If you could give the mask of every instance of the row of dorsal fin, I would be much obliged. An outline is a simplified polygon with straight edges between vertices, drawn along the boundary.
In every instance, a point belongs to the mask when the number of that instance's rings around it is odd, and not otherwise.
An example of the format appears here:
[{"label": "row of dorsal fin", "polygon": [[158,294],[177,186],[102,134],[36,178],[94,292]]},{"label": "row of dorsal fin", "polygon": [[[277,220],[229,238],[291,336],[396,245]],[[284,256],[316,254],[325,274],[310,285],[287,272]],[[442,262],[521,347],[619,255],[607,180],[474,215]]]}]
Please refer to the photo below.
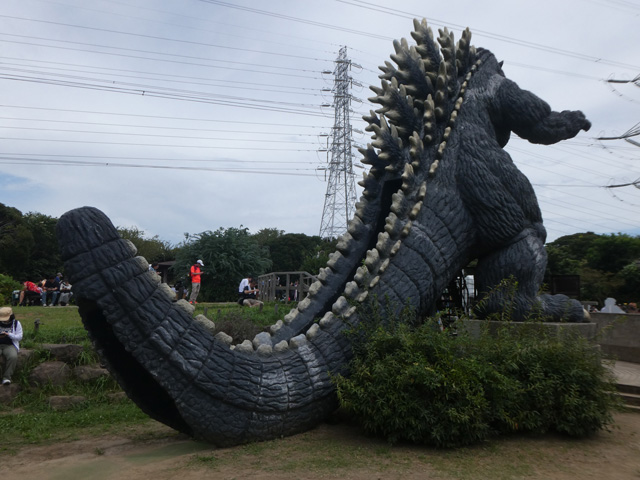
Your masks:
[{"label": "row of dorsal fin", "polygon": [[[462,103],[459,98],[467,83],[468,62],[475,57],[469,47],[470,33],[466,30],[459,44],[455,44],[453,34],[444,28],[436,44],[426,21],[414,22],[415,30],[412,34],[418,45],[410,48],[405,39],[394,42],[395,53],[391,57],[397,67],[388,62],[382,68],[381,87],[370,87],[377,94],[371,101],[380,105],[379,109],[364,117],[368,124],[366,130],[373,133],[371,143],[359,151],[363,154],[362,162],[372,167],[358,184],[364,188],[363,198],[356,206],[356,212],[325,268],[321,271],[306,300],[300,303],[297,309],[285,317],[285,324],[293,322],[298,314],[306,310],[323,285],[328,285],[332,278],[354,268],[354,260],[361,262],[351,281],[347,282],[342,293],[319,323],[320,329],[330,324],[338,317],[348,319],[356,312],[352,302],[363,302],[371,289],[376,287],[417,220],[427,193],[426,171],[435,171]],[[378,196],[382,187],[379,177],[386,171],[399,174],[402,186],[391,195],[391,201],[382,231],[378,232],[376,242],[359,260],[362,250],[356,247],[370,231],[371,210],[379,207],[367,201]],[[425,165],[425,150],[427,145],[436,145],[435,153]]]},{"label": "row of dorsal fin", "polygon": [[[397,129],[399,137],[405,141],[424,124],[424,139],[426,143],[435,139],[433,133],[436,123],[448,117],[459,90],[462,79],[471,66],[475,56],[475,49],[470,45],[471,33],[468,28],[462,33],[462,37],[456,45],[453,33],[446,28],[438,31],[440,35],[436,44],[431,30],[424,19],[422,21],[414,20],[414,31],[410,34],[418,44],[410,47],[406,40],[394,41],[395,54],[390,55],[397,67],[388,62],[381,66],[381,87],[370,87],[376,95],[368,100],[381,106],[375,113],[385,116]],[[376,127],[380,126],[379,120],[373,115],[364,119],[370,124],[368,130],[377,134]]]},{"label": "row of dorsal fin", "polygon": [[[475,49],[470,45],[471,35],[469,28],[465,30],[456,45],[453,33],[446,28],[439,30],[440,37],[435,42],[431,29],[424,20],[414,20],[414,31],[410,34],[416,42],[416,46],[409,46],[407,40],[394,41],[395,54],[390,55],[397,67],[387,61],[381,68],[381,87],[370,87],[376,95],[368,100],[382,106],[363,119],[368,122],[367,131],[373,132],[372,144],[360,151],[364,156],[363,162],[371,166],[374,174],[384,169],[400,171],[406,158],[394,154],[409,144],[409,139],[418,131],[425,146],[433,144],[439,140],[444,128],[438,128],[446,124],[454,107],[466,74],[471,69],[476,56]],[[381,153],[376,154],[374,148]]]}]

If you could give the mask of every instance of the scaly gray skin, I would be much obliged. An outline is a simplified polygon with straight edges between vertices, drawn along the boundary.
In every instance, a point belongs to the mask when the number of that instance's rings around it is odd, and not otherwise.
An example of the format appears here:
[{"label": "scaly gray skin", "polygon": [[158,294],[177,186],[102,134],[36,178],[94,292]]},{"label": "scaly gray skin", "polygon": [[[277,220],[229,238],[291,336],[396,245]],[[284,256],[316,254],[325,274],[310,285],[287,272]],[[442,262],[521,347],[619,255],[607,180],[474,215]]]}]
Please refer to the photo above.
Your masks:
[{"label": "scaly gray skin", "polygon": [[[458,271],[478,257],[477,282],[486,291],[512,273],[518,280],[515,315],[523,318],[534,306],[554,318],[583,319],[580,305],[563,297],[536,298],[546,261],[543,245],[545,233],[533,189],[503,149],[512,131],[535,143],[550,144],[573,136],[590,125],[581,112],[553,112],[545,102],[506,79],[491,52],[470,48],[468,29],[456,46],[448,30],[441,31],[437,47],[426,24],[415,21],[412,35],[418,46],[409,48],[406,41],[395,42],[397,68],[388,62],[382,68],[382,88],[373,88],[381,109],[367,117],[374,142],[363,151],[364,161],[372,167],[361,183],[364,191],[355,215],[326,268],[322,269],[307,298],[266,332],[235,346],[224,332],[213,337],[202,318],[194,321],[189,303],[172,301],[173,295],[126,240],[121,239],[105,214],[89,206],[68,212],[60,218],[57,229],[66,271],[74,287],[82,319],[95,345],[123,389],[150,416],[184,433],[222,446],[268,439],[303,431],[323,420],[336,406],[336,396],[328,374],[345,373],[352,351],[342,331],[348,323],[358,323],[357,304],[369,300],[413,305],[420,316],[433,313],[438,297]],[[481,313],[486,314],[501,307],[502,297],[494,293]]]}]

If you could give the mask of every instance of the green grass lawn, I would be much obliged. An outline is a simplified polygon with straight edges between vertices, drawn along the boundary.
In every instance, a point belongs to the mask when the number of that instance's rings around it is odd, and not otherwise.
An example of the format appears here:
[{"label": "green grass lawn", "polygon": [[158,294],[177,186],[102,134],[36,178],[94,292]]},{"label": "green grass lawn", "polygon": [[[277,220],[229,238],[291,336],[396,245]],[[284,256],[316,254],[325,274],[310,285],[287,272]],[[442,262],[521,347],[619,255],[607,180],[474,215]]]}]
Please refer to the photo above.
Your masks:
[{"label": "green grass lawn", "polygon": [[[23,326],[24,337],[21,343],[21,348],[32,348],[39,343],[67,343],[88,344],[88,337],[83,325],[76,306],[58,307],[46,307],[35,306],[31,307],[13,307],[14,313]],[[247,320],[258,327],[262,328],[270,325],[281,319],[296,304],[286,304],[270,302],[265,304],[263,309],[243,307],[234,302],[225,303],[200,303],[196,306],[194,315],[203,314],[216,323],[223,323]]]}]

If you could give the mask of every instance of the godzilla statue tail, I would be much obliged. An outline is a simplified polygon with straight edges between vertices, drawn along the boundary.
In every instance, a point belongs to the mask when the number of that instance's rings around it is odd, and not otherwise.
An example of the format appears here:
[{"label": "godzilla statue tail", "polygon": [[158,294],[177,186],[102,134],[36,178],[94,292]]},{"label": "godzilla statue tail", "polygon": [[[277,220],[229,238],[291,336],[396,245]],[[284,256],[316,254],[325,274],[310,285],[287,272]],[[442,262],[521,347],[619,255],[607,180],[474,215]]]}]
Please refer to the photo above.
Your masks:
[{"label": "godzilla statue tail", "polygon": [[[173,302],[173,292],[163,285],[130,243],[120,238],[106,215],[90,206],[67,212],[58,222],[57,230],[66,272],[74,286],[80,314],[94,344],[127,394],[150,416],[192,436],[223,446],[279,437],[308,429],[323,419],[337,406],[330,373],[345,373],[352,349],[342,332],[346,325],[358,322],[357,305],[368,299],[384,299],[400,307],[409,303],[421,317],[434,312],[439,295],[461,268],[477,257],[479,283],[488,290],[510,274],[518,279],[516,315],[525,316],[535,305],[551,316],[582,320],[582,309],[567,299],[536,297],[546,261],[543,245],[545,234],[533,189],[503,149],[512,131],[536,143],[550,143],[574,136],[589,124],[580,112],[553,112],[545,102],[506,79],[492,53],[472,48],[468,29],[456,45],[449,30],[440,31],[437,45],[425,21],[415,22],[412,34],[418,45],[409,47],[406,41],[394,42],[396,68],[389,61],[382,68],[382,84],[372,101],[382,106],[366,118],[374,140],[362,153],[370,169],[360,184],[364,190],[355,215],[327,265],[298,307],[264,333],[235,345],[229,336],[221,332],[214,337],[192,317],[193,308],[184,301]],[[500,308],[500,298],[490,298],[488,310]]]}]

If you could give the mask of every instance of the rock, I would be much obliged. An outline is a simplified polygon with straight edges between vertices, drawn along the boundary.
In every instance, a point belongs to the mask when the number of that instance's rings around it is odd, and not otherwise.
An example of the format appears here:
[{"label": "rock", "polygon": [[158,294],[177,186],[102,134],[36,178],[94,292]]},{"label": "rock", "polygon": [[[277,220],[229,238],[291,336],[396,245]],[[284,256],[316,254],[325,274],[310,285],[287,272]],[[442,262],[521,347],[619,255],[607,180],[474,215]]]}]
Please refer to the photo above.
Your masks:
[{"label": "rock", "polygon": [[59,361],[49,361],[41,364],[34,368],[29,377],[29,382],[31,385],[40,386],[46,385],[50,383],[54,386],[62,386],[71,378],[71,369],[66,363]]},{"label": "rock", "polygon": [[8,404],[12,402],[20,391],[21,389],[17,384],[13,383],[9,385],[0,385],[0,404]]},{"label": "rock", "polygon": [[213,335],[215,335],[216,331],[215,323],[211,320],[209,319],[205,316],[200,314],[195,317],[194,321],[202,326]]},{"label": "rock", "polygon": [[72,364],[76,363],[84,349],[81,345],[71,344],[43,344],[39,347],[46,351],[48,351],[53,359]]},{"label": "rock", "polygon": [[[33,355],[33,350],[25,349],[20,349],[18,353],[18,361],[16,369],[16,373],[27,364]],[[0,371],[3,370],[6,363],[6,360],[4,356],[0,356]]]},{"label": "rock", "polygon": [[86,401],[86,397],[82,396],[53,396],[49,397],[49,406],[54,410],[67,410]]},{"label": "rock", "polygon": [[35,352],[31,349],[27,349],[21,348],[18,353],[18,368],[22,365],[24,365],[29,362],[34,353]]},{"label": "rock", "polygon": [[108,376],[109,374],[108,370],[99,366],[95,365],[85,365],[81,366],[78,366],[73,369],[73,373],[75,377],[79,380],[83,382],[88,382],[103,377]]},{"label": "rock", "polygon": [[124,400],[128,397],[127,396],[125,392],[115,392],[117,393],[113,393],[107,394],[107,398],[112,402],[119,402]]}]

